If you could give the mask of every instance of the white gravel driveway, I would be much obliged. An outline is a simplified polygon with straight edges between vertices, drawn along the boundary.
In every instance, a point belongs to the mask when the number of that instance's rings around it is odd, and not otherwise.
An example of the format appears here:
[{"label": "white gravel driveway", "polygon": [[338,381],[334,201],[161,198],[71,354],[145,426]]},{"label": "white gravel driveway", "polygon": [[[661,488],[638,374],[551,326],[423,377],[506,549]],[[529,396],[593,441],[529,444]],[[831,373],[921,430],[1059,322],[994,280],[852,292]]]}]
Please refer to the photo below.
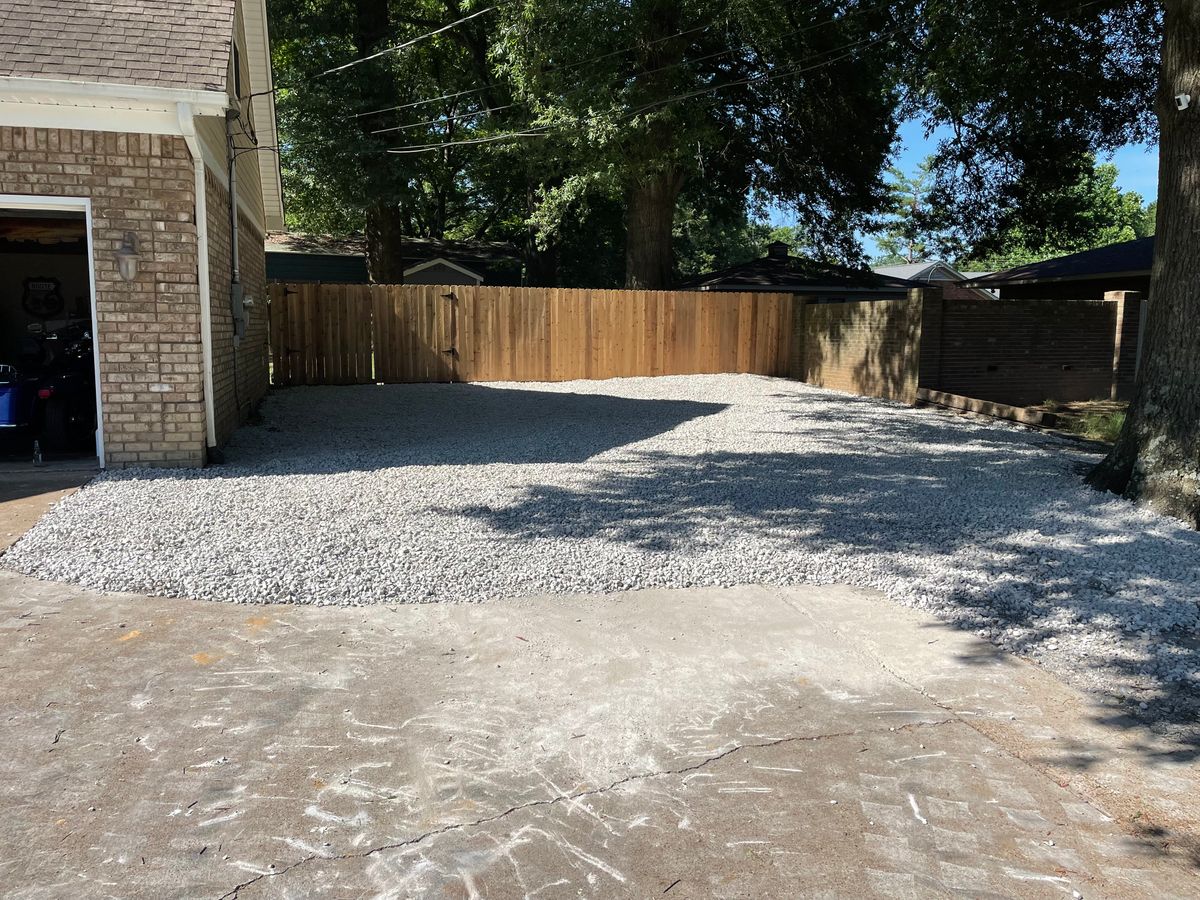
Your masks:
[{"label": "white gravel driveway", "polygon": [[1093,458],[1071,443],[1005,425],[984,424],[755,376],[696,376],[551,384],[435,385],[302,388],[276,392],[264,406],[264,425],[241,429],[228,451],[228,465],[200,472],[130,471],[107,474],[56,508],[3,559],[7,567],[100,589],[222,600],[348,604],[483,600],[517,594],[608,591],[638,587],[842,582],[879,589],[897,601],[930,610],[1080,682],[1134,698],[1164,722],[1186,722],[1200,686],[1196,633],[1200,611],[1200,536],[1182,525],[1084,487],[1077,472]]}]

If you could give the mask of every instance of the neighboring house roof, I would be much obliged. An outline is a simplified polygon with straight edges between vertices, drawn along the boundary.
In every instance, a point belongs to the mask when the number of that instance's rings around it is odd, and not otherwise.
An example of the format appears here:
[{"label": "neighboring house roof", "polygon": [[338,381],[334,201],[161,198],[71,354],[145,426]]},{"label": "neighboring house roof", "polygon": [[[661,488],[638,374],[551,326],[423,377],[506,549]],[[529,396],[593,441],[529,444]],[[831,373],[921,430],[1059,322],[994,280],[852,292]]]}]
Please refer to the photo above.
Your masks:
[{"label": "neighboring house roof", "polygon": [[1147,237],[1018,267],[972,279],[969,284],[973,287],[988,288],[1049,282],[1078,281],[1120,276],[1149,276],[1152,267],[1155,241],[1154,237]]},{"label": "neighboring house roof", "polygon": [[680,284],[681,288],[700,290],[745,291],[763,291],[823,294],[904,294],[916,285],[905,280],[878,274],[868,270],[860,270],[789,255],[786,245],[773,244],[766,257],[686,280]]},{"label": "neighboring house roof", "polygon": [[[960,272],[944,261],[926,261],[907,264],[875,267],[873,271],[877,274],[897,278],[902,278],[918,284],[938,284],[948,297],[959,299],[963,296],[977,296],[981,298],[991,298],[994,293],[977,288],[962,286],[968,276]],[[977,277],[982,275],[988,273],[977,273]]]},{"label": "neighboring house roof", "polygon": [[[366,280],[366,243],[363,235],[337,236],[298,233],[270,232],[266,239],[269,277],[273,280],[310,280],[304,273],[311,271],[338,271],[348,280],[351,274],[361,272],[361,280]],[[440,240],[428,238],[405,237],[401,243],[402,262],[406,270],[440,259],[483,279],[485,284],[520,284],[522,269],[521,255],[513,245],[505,242]]]},{"label": "neighboring house roof", "polygon": [[942,281],[961,281],[966,276],[947,263],[940,261],[930,261],[926,260],[908,264],[874,267],[873,271],[877,274],[891,277],[923,282]]},{"label": "neighboring house roof", "polygon": [[5,0],[0,6],[0,76],[79,82],[88,82],[225,91],[237,0],[23,0]]},{"label": "neighboring house roof", "polygon": [[406,268],[403,273],[406,277],[418,274],[436,268],[442,268],[451,270],[463,276],[473,279],[477,284],[483,282],[483,276],[472,270],[441,257],[437,257]]}]

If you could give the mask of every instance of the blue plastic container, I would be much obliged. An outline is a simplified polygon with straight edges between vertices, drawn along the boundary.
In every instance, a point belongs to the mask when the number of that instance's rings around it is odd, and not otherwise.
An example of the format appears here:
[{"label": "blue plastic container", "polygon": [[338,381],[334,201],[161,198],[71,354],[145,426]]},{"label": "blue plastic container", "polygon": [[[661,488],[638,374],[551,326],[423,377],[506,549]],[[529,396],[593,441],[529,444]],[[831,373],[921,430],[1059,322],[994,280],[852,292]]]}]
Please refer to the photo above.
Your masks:
[{"label": "blue plastic container", "polygon": [[29,425],[31,421],[36,397],[36,382],[30,379],[22,378],[14,367],[0,364],[0,428],[16,428]]}]

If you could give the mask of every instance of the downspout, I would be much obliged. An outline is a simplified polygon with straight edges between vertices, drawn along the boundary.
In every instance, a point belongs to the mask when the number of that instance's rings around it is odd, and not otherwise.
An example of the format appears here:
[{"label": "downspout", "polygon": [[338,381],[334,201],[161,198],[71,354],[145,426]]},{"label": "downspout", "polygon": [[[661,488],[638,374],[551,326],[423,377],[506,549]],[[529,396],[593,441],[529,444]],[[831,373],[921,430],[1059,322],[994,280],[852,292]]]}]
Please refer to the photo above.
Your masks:
[{"label": "downspout", "polygon": [[231,240],[231,281],[233,288],[231,295],[235,303],[240,287],[239,244],[237,213],[237,160],[235,135],[233,125],[241,116],[240,109],[232,108],[226,111],[226,130],[229,149],[228,179],[229,183]]},{"label": "downspout", "polygon": [[230,265],[230,280],[229,300],[233,315],[233,328],[234,348],[241,341],[242,305],[241,268],[238,246],[238,144],[232,125],[241,118],[241,110],[235,107],[226,111],[226,138],[229,145],[229,241]]},{"label": "downspout", "polygon": [[180,103],[177,107],[181,132],[194,162],[194,184],[197,245],[198,287],[200,303],[200,313],[204,400],[207,450],[211,453],[216,447],[216,430],[213,374],[212,327],[208,243],[205,165],[202,150],[195,129],[194,117],[190,104]]},{"label": "downspout", "polygon": [[233,351],[231,355],[233,374],[232,383],[235,407],[235,426],[242,422],[242,412],[240,397],[240,376],[238,362],[238,349],[246,327],[244,299],[244,289],[240,280],[240,265],[237,176],[238,149],[233,124],[241,119],[240,101],[239,97],[236,105],[226,110],[226,130],[228,153],[229,204],[231,260],[230,312],[231,318]]}]

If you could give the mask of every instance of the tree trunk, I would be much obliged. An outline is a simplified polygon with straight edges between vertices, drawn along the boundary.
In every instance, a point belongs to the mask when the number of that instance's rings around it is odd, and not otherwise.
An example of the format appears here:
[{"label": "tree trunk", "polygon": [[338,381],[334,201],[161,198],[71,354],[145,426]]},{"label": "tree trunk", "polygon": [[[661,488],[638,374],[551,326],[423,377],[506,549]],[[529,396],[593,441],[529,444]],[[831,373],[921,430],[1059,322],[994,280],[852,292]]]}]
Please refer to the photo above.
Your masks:
[{"label": "tree trunk", "polygon": [[[1196,240],[1200,235],[1200,0],[1166,0],[1161,83],[1156,104],[1161,129],[1159,195],[1155,257],[1149,292],[1138,382],[1123,432],[1109,456],[1089,474],[1089,483],[1100,489],[1113,491],[1200,527],[1200,254]],[[1191,94],[1191,108],[1178,111],[1174,98],[1178,94]]]},{"label": "tree trunk", "polygon": [[374,283],[393,284],[403,283],[403,256],[404,220],[397,205],[380,202],[368,206],[366,213],[366,237],[368,272],[370,278]]},{"label": "tree trunk", "polygon": [[[368,276],[375,283],[399,283],[403,281],[402,243],[404,228],[402,216],[392,188],[391,160],[383,154],[366,154],[363,162],[364,178],[363,191],[366,198],[365,222]],[[370,0],[354,0],[353,8],[354,22],[353,35],[355,56],[366,56],[383,45],[390,31],[389,4]],[[394,95],[390,77],[384,77],[374,63],[368,63],[342,76],[350,79],[362,108],[374,108],[386,105]],[[376,147],[379,141],[370,134],[372,120],[362,117],[358,121],[363,146]]]},{"label": "tree trunk", "polygon": [[525,284],[532,287],[551,287],[558,286],[558,276],[559,256],[557,244],[544,247],[539,246],[534,236],[530,235],[526,243],[525,266]]},{"label": "tree trunk", "polygon": [[683,177],[669,171],[644,177],[633,185],[628,192],[626,220],[626,287],[632,289],[666,289],[671,286],[673,269],[672,232],[677,199],[683,184]]}]

